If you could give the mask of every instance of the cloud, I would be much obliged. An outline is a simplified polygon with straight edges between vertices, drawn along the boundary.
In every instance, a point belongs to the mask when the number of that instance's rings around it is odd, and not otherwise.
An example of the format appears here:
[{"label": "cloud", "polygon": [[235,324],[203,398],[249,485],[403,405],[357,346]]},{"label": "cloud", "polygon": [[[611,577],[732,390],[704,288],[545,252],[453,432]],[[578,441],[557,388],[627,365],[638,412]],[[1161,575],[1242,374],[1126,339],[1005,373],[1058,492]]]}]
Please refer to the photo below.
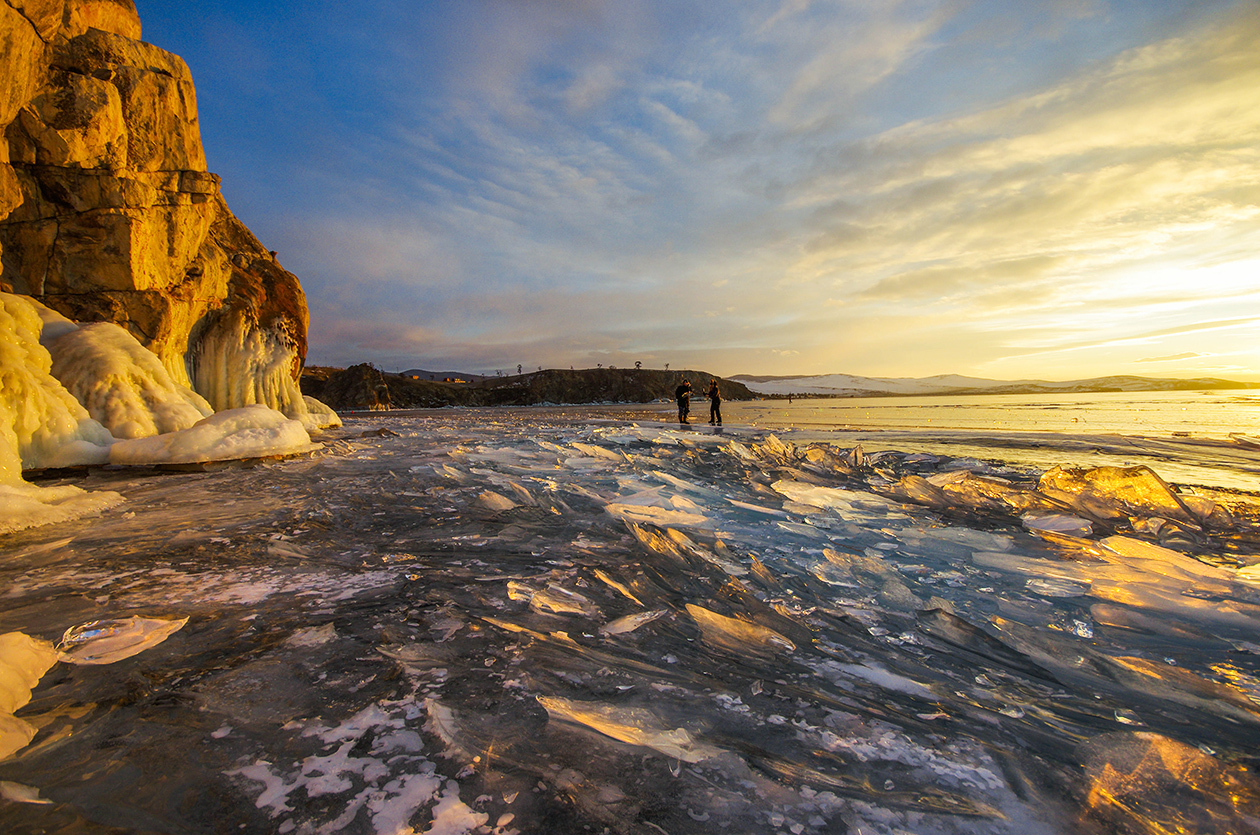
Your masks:
[{"label": "cloud", "polygon": [[[593,0],[470,0],[456,4],[382,4],[356,29],[377,32],[378,44],[329,61],[317,81],[262,40],[251,41],[251,65],[275,68],[267,89],[304,89],[320,104],[304,135],[276,136],[257,173],[225,184],[234,206],[302,279],[311,299],[313,352],[412,352],[470,370],[525,364],[693,357],[720,364],[716,372],[971,373],[984,363],[1050,364],[1068,353],[1114,363],[1116,345],[1144,345],[1142,355],[1225,355],[1212,343],[1245,326],[1220,326],[1256,287],[1240,264],[1253,255],[1260,222],[1260,12],[1252,5],[1208,0],[1118,7],[1106,2],[754,0],[736,7]],[[316,43],[338,56],[335,20]],[[281,195],[264,194],[284,173],[292,178]]]},{"label": "cloud", "polygon": [[1145,357],[1134,360],[1137,363],[1155,363],[1172,362],[1187,359],[1196,359],[1210,356],[1211,355],[1199,352],[1182,352],[1182,353],[1158,357]]}]

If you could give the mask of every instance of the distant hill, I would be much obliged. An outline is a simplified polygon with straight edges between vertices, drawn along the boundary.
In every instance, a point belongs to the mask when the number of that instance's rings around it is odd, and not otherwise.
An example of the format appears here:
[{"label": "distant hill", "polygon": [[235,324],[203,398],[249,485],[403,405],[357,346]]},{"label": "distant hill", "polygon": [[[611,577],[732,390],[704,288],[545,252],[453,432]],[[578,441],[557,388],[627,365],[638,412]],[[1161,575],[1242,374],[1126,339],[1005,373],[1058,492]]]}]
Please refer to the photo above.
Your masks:
[{"label": "distant hill", "polygon": [[422,369],[411,369],[401,372],[401,376],[411,377],[430,382],[477,382],[492,378],[487,375],[480,375],[455,371],[435,372]]},{"label": "distant hill", "polygon": [[[452,405],[478,406],[555,404],[642,403],[673,398],[675,389],[684,379],[692,383],[694,397],[700,397],[715,375],[693,370],[671,371],[647,369],[620,369],[608,368],[573,370],[552,369],[504,377],[484,377],[480,380],[458,383],[416,379],[414,373],[392,374],[364,364],[345,369],[310,367],[304,370],[301,380],[302,392],[320,400],[336,410],[387,408],[428,408]],[[725,400],[751,400],[758,396],[741,383],[717,378]]]},{"label": "distant hill", "polygon": [[841,374],[807,376],[776,376],[734,375],[731,380],[740,382],[758,394],[774,396],[827,396],[831,397],[1002,394],[1133,391],[1206,390],[1260,388],[1260,383],[1246,383],[1213,378],[1178,379],[1131,376],[1113,376],[1058,382],[1039,380],[995,380],[957,375],[943,375],[921,378],[875,378]]}]

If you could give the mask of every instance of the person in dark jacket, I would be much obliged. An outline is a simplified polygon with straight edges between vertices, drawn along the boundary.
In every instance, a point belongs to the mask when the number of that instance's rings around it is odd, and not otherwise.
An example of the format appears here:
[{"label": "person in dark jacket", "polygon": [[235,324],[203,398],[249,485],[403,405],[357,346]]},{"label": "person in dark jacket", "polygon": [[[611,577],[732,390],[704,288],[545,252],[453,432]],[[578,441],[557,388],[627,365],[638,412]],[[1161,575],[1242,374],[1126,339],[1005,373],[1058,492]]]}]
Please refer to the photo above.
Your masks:
[{"label": "person in dark jacket", "polygon": [[687,381],[683,381],[676,389],[675,394],[678,407],[679,424],[688,424],[689,406],[689,402],[692,389],[691,384]]},{"label": "person in dark jacket", "polygon": [[707,393],[710,403],[710,424],[722,425],[722,421],[720,409],[721,397],[717,379],[715,378],[711,380]]}]

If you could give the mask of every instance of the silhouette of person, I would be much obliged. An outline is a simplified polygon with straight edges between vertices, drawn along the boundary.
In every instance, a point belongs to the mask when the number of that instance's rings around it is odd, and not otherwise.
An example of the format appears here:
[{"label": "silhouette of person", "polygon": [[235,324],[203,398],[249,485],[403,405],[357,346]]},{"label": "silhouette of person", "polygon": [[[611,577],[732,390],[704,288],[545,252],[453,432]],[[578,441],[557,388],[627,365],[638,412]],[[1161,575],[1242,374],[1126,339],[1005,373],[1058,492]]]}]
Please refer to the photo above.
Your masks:
[{"label": "silhouette of person", "polygon": [[722,425],[722,421],[720,409],[721,399],[717,378],[711,380],[707,393],[710,403],[710,424]]},{"label": "silhouette of person", "polygon": [[689,407],[689,403],[691,392],[691,386],[690,382],[684,380],[676,389],[675,394],[678,407],[679,424],[688,424]]}]

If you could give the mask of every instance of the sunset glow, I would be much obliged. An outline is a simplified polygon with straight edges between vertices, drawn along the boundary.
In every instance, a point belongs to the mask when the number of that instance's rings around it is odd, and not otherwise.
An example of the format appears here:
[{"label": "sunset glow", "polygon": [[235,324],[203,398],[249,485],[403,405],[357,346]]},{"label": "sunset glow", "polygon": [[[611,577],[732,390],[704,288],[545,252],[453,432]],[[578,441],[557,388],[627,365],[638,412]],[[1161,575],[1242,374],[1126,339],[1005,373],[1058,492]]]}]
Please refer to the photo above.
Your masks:
[{"label": "sunset glow", "polygon": [[300,276],[312,308],[310,363],[483,371],[514,367],[622,365],[693,367],[721,373],[917,376],[952,373],[1001,378],[1069,379],[1114,374],[1260,380],[1260,14],[1256,2],[830,2],[799,0],[692,6],[646,2],[539,2],[218,4],[195,16],[181,2],[140,1],[146,39],[187,59],[197,84],[208,161],[234,211]]}]

